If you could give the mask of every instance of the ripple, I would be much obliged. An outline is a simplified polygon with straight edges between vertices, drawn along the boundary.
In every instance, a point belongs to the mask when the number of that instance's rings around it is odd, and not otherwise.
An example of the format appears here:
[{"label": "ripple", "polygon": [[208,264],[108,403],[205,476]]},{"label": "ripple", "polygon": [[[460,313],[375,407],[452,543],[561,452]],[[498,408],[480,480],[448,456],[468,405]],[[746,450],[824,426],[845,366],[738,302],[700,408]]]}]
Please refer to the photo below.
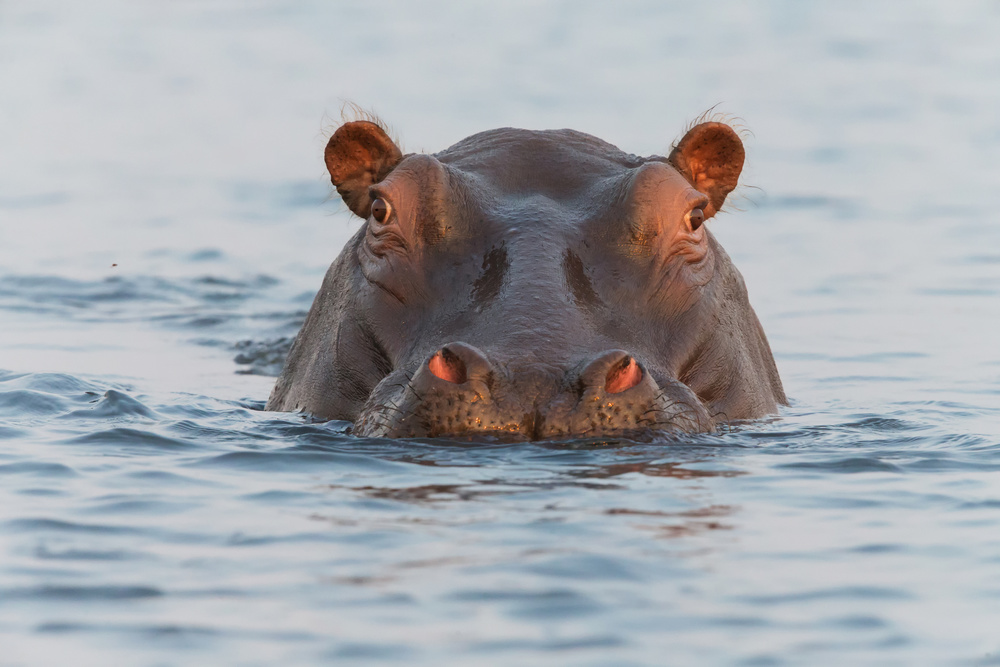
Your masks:
[{"label": "ripple", "polygon": [[174,472],[159,470],[139,470],[120,473],[122,477],[130,480],[134,480],[148,484],[154,487],[159,487],[162,485],[166,487],[174,486],[179,487],[197,486],[206,487],[212,487],[219,486],[218,483],[206,480],[199,479]]},{"label": "ripple", "polygon": [[353,642],[347,642],[325,656],[333,660],[348,660],[352,661],[363,660],[401,660],[414,653],[414,649],[406,644],[377,642]]},{"label": "ripple", "polygon": [[176,623],[88,623],[72,621],[54,621],[40,624],[35,627],[35,632],[43,634],[68,634],[73,633],[134,635],[146,639],[161,639],[221,637],[282,642],[316,641],[317,635],[304,631],[284,630],[274,630],[270,631],[261,629],[245,630],[235,628]]},{"label": "ripple", "polygon": [[285,503],[293,504],[300,503],[306,503],[314,500],[316,494],[298,491],[274,490],[253,493],[242,496],[243,500],[271,505],[276,503],[280,504]]},{"label": "ripple", "polygon": [[29,431],[27,430],[6,425],[0,424],[0,440],[9,439],[22,439],[28,436]]},{"label": "ripple", "polygon": [[80,513],[102,515],[131,514],[145,516],[167,515],[187,511],[199,507],[200,503],[189,501],[137,498],[108,498],[94,500],[88,507],[80,509]]},{"label": "ripple", "polygon": [[276,339],[260,341],[244,340],[238,342],[233,346],[237,353],[234,362],[245,367],[236,371],[243,374],[252,374],[270,376],[279,376],[294,339],[290,337],[281,337]]},{"label": "ripple", "polygon": [[34,557],[43,560],[59,560],[106,561],[117,561],[136,560],[150,558],[147,555],[135,552],[131,552],[119,549],[105,550],[93,550],[73,548],[59,549],[52,549],[47,546],[43,545],[35,549],[33,553]]},{"label": "ripple", "polygon": [[[66,320],[86,322],[157,322],[173,328],[200,329],[212,328],[257,317],[240,311],[252,300],[259,298],[280,283],[276,278],[259,274],[238,279],[211,275],[182,279],[170,279],[158,276],[114,276],[96,280],[77,280],[60,276],[30,275],[0,276],[0,309],[16,313],[28,313]],[[296,304],[291,311],[273,315],[286,323],[302,320],[296,314],[300,309]]]},{"label": "ripple", "polygon": [[860,545],[851,549],[852,552],[870,554],[886,554],[903,552],[907,550],[906,546],[899,544],[879,544],[870,544]]},{"label": "ripple", "polygon": [[871,472],[887,472],[900,473],[904,470],[899,466],[873,457],[851,457],[822,461],[804,461],[777,465],[778,468],[812,470],[849,474]]},{"label": "ripple", "polygon": [[169,425],[168,430],[183,436],[187,440],[206,442],[222,443],[237,442],[248,446],[251,441],[269,442],[273,439],[270,435],[263,433],[257,433],[203,424],[192,420],[186,419]]},{"label": "ripple", "polygon": [[762,605],[776,605],[834,599],[877,600],[910,600],[914,598],[913,594],[903,590],[892,588],[873,586],[846,586],[834,588],[820,589],[792,593],[746,596],[738,599],[751,604]]},{"label": "ripple", "polygon": [[8,209],[28,208],[52,206],[68,203],[73,199],[67,191],[50,191],[33,194],[0,197],[0,207]]},{"label": "ripple", "polygon": [[35,629],[36,632],[46,634],[64,634],[85,632],[89,633],[100,632],[125,632],[143,635],[153,638],[168,636],[215,636],[221,633],[216,629],[208,627],[167,624],[139,625],[128,626],[118,625],[101,625],[72,622],[49,622],[38,625]]},{"label": "ripple", "polygon": [[488,654],[512,651],[565,652],[583,650],[591,650],[620,647],[627,643],[624,639],[615,635],[597,634],[565,639],[531,640],[523,640],[519,639],[479,642],[472,643],[468,649],[474,652]]},{"label": "ripple", "polygon": [[503,603],[509,616],[528,619],[545,619],[568,618],[590,615],[604,610],[605,606],[599,603],[591,597],[569,589],[552,589],[536,591],[488,589],[462,591],[451,594],[449,598],[457,601],[475,603]]},{"label": "ripple", "polygon": [[832,618],[823,623],[838,628],[842,628],[852,630],[869,630],[882,629],[890,626],[884,619],[876,616],[864,615],[851,615]]},{"label": "ripple", "polygon": [[160,597],[165,595],[160,589],[148,586],[110,585],[82,586],[67,586],[43,585],[41,586],[3,589],[0,593],[0,603],[18,599],[72,601],[116,601]]},{"label": "ripple", "polygon": [[136,450],[172,451],[198,448],[198,445],[182,440],[159,435],[148,431],[122,427],[115,427],[64,440],[64,444],[79,445],[107,445],[126,446],[127,449]]},{"label": "ripple", "polygon": [[527,565],[525,569],[542,575],[563,578],[589,580],[608,580],[631,581],[642,579],[640,575],[627,559],[590,553],[549,557],[543,562]]},{"label": "ripple", "polygon": [[0,475],[25,475],[33,477],[67,478],[78,476],[77,472],[71,468],[62,464],[44,462],[26,461],[22,462],[0,465]]},{"label": "ripple", "polygon": [[58,396],[42,392],[27,390],[15,390],[0,393],[0,415],[21,418],[28,416],[36,417],[64,413],[68,407],[67,402]]},{"label": "ripple", "polygon": [[859,420],[843,424],[843,428],[855,429],[874,432],[888,432],[893,433],[905,431],[924,430],[928,426],[901,419],[874,415],[870,415],[859,419]]},{"label": "ripple", "polygon": [[1000,499],[985,499],[987,500],[971,501],[962,503],[956,508],[960,510],[980,510],[984,509],[991,510],[1000,510]]},{"label": "ripple", "polygon": [[75,410],[60,416],[64,419],[108,419],[139,418],[153,421],[157,416],[155,412],[136,399],[125,393],[110,388],[100,398],[93,402],[93,407]]},{"label": "ripple", "polygon": [[237,533],[229,536],[224,543],[228,546],[243,547],[279,544],[318,543],[341,542],[354,540],[338,534],[330,533],[314,533],[302,533],[275,535],[249,535],[241,533]]},{"label": "ripple", "polygon": [[6,521],[0,524],[5,532],[13,532],[18,533],[25,532],[80,533],[110,535],[140,535],[148,533],[146,529],[127,526],[121,526],[101,524],[86,524],[46,518],[20,518]]},{"label": "ripple", "polygon": [[969,460],[962,460],[954,457],[934,456],[932,457],[923,457],[904,466],[907,470],[922,472],[934,472],[963,470],[985,472],[1000,470],[1000,463],[987,463],[983,461]]},{"label": "ripple", "polygon": [[289,449],[275,452],[251,451],[232,452],[198,460],[187,465],[198,467],[219,467],[248,470],[289,472],[303,470],[319,470],[318,466],[343,466],[361,470],[390,471],[398,469],[390,462],[372,457],[322,450]]}]

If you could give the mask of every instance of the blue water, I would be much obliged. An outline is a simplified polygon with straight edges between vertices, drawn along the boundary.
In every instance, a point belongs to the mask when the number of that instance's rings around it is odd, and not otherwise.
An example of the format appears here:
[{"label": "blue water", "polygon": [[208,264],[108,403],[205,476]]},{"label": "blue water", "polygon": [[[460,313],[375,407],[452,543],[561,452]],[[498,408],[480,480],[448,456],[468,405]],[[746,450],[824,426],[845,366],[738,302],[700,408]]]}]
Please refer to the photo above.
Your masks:
[{"label": "blue water", "polygon": [[[403,664],[714,665],[1000,665],[1000,45],[1000,7],[990,2],[900,3],[721,2],[699,7],[651,2],[472,5],[380,3],[377,9],[332,2],[78,3],[23,1],[0,3],[0,640],[0,665]],[[261,411],[270,387],[327,266],[357,227],[326,185],[320,151],[345,99],[373,107],[392,125],[407,150],[439,150],[474,132],[498,126],[573,127],[643,155],[665,150],[690,120],[714,105],[747,129],[748,167],[728,213],[709,223],[743,273],[793,404],[777,417],[715,434],[642,444],[614,440],[500,445],[358,439],[344,434],[347,424]]]}]

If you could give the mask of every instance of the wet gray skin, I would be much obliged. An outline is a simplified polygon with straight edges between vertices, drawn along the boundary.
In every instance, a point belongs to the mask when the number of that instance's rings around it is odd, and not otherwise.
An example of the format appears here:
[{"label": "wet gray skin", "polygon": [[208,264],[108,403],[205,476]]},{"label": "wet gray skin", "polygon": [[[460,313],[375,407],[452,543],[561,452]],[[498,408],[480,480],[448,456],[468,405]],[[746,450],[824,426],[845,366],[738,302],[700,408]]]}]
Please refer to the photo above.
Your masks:
[{"label": "wet gray skin", "polygon": [[325,149],[332,181],[350,209],[367,221],[331,266],[268,402],[268,410],[305,411],[318,417],[353,421],[356,435],[393,437],[494,436],[509,440],[715,431],[722,423],[773,414],[785,398],[768,342],[749,301],[743,279],[705,224],[736,185],[745,159],[741,140],[727,124],[708,122],[693,127],[666,158],[632,156],[597,138],[573,130],[533,131],[507,128],[478,133],[435,155],[403,154],[377,124],[359,120],[339,127]]}]

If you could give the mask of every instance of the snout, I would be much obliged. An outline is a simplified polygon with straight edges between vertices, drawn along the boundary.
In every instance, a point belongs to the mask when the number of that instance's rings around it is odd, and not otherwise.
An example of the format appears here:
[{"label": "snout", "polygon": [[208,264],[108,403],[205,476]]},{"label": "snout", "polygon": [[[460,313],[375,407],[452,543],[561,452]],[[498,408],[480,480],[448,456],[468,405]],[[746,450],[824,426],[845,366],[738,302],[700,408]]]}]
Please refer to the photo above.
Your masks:
[{"label": "snout", "polygon": [[480,349],[463,341],[446,344],[424,359],[403,386],[389,399],[366,406],[354,429],[358,435],[390,437],[490,436],[505,440],[530,440],[634,434],[641,431],[696,432],[712,429],[711,419],[696,396],[683,384],[671,379],[657,381],[636,355],[624,350],[609,350],[588,357],[560,372],[557,366],[515,359],[498,364]]}]

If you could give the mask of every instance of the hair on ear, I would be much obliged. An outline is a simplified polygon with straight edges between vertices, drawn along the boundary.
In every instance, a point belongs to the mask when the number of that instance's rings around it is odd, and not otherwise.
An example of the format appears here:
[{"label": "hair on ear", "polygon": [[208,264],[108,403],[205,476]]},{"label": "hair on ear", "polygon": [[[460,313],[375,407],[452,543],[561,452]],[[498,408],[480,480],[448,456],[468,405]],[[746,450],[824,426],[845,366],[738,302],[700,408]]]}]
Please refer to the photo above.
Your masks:
[{"label": "hair on ear", "polygon": [[[739,138],[744,143],[755,136],[742,117],[733,114],[716,111],[721,102],[714,105],[687,123],[680,135],[671,145],[666,154],[673,155],[684,138],[696,127],[705,123],[718,123],[728,126]],[[737,183],[735,187],[725,198],[725,202],[717,212],[726,212],[732,209],[742,210],[741,204],[747,202],[752,205],[756,203],[745,190],[753,190],[762,191],[759,187],[747,184],[741,181]]]},{"label": "hair on ear", "polygon": [[733,114],[717,111],[717,107],[721,104],[721,102],[714,105],[692,120],[685,126],[680,135],[671,145],[667,153],[668,154],[676,148],[684,136],[696,126],[706,122],[721,123],[729,126],[744,141],[750,138],[755,138],[754,134],[746,124],[746,120],[741,117]]},{"label": "hair on ear", "polygon": [[357,121],[366,121],[374,124],[380,128],[400,149],[405,155],[400,138],[394,128],[387,123],[373,109],[367,109],[352,101],[342,100],[338,119],[334,119],[328,115],[324,117],[322,134],[324,142],[330,139],[337,129],[346,124]]}]

